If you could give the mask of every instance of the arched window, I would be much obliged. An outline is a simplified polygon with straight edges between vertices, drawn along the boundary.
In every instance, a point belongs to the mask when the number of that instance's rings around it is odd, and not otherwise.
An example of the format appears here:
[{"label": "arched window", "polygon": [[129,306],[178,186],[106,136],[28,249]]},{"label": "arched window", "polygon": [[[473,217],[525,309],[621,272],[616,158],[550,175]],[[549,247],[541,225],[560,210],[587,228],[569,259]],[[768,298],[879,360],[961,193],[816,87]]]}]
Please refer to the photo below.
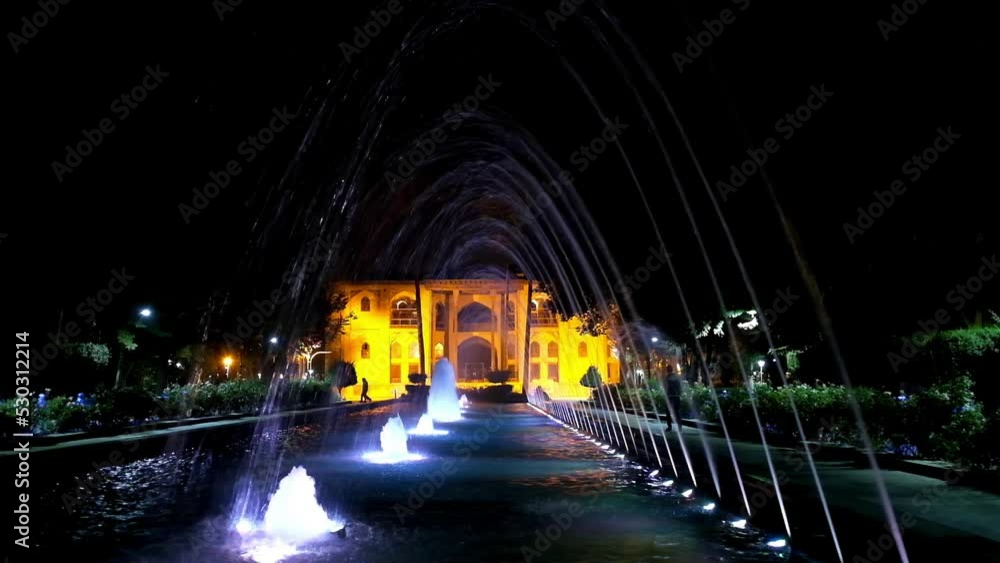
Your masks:
[{"label": "arched window", "polygon": [[447,312],[447,306],[443,303],[440,302],[435,305],[435,329],[441,331],[447,330],[448,323]]},{"label": "arched window", "polygon": [[414,359],[419,358],[419,347],[417,342],[412,342],[409,346],[409,358]]},{"label": "arched window", "polygon": [[558,354],[559,352],[558,348],[558,344],[554,342],[549,342],[547,349],[547,357],[552,358],[558,358]]},{"label": "arched window", "polygon": [[578,345],[578,355],[580,358],[584,358],[588,357],[588,348],[586,342],[580,342]]},{"label": "arched window", "polygon": [[550,300],[545,299],[540,302],[532,299],[531,310],[531,323],[535,325],[544,326],[557,326],[558,320],[552,304]]},{"label": "arched window", "polygon": [[371,308],[371,302],[370,298],[366,296],[361,299],[360,308],[362,312],[370,312]]},{"label": "arched window", "polygon": [[535,358],[540,357],[540,346],[538,342],[531,342],[530,347],[530,357]]},{"label": "arched window", "polygon": [[480,303],[474,302],[467,305],[460,310],[457,315],[458,327],[458,332],[467,332],[490,331],[494,330],[494,319],[493,312],[487,307]]},{"label": "arched window", "polygon": [[393,301],[390,322],[390,326],[397,327],[416,327],[419,321],[418,312],[414,304],[413,300],[405,296],[397,298]]},{"label": "arched window", "polygon": [[391,344],[390,355],[392,359],[397,359],[402,356],[401,347],[397,341]]},{"label": "arched window", "polygon": [[369,344],[366,342],[362,344],[361,349],[361,358],[366,359],[370,358],[370,348]]},{"label": "arched window", "polygon": [[441,359],[444,355],[444,348],[443,343],[439,343],[435,344],[434,349],[434,359]]},{"label": "arched window", "polygon": [[506,306],[506,324],[508,330],[514,330],[516,327],[515,302],[508,300]]}]

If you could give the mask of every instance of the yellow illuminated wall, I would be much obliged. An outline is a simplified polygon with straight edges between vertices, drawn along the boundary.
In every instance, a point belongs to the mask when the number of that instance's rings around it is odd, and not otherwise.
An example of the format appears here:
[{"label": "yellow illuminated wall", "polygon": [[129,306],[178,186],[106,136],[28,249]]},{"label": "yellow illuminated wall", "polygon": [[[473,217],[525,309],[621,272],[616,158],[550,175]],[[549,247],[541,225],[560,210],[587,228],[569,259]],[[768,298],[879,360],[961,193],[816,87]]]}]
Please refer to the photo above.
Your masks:
[{"label": "yellow illuminated wall", "polygon": [[[346,308],[332,319],[350,318],[343,334],[327,344],[335,358],[353,362],[358,373],[359,385],[344,390],[345,398],[357,400],[361,392],[361,378],[369,381],[369,394],[373,399],[390,398],[404,394],[410,373],[430,373],[437,358],[447,357],[456,369],[460,387],[471,388],[492,385],[483,377],[490,370],[507,369],[515,373],[510,382],[518,392],[522,390],[525,360],[529,363],[529,392],[539,385],[552,397],[587,397],[590,391],[578,383],[590,365],[597,367],[606,382],[619,382],[619,364],[606,336],[579,335],[577,319],[563,320],[551,313],[547,294],[531,292],[531,311],[529,315],[528,282],[521,279],[503,280],[427,280],[419,283],[420,305],[417,309],[418,284],[413,282],[385,281],[334,284],[333,291],[349,297]],[[422,328],[425,366],[420,365],[419,324]],[[525,342],[526,333],[530,335],[530,344]]]}]

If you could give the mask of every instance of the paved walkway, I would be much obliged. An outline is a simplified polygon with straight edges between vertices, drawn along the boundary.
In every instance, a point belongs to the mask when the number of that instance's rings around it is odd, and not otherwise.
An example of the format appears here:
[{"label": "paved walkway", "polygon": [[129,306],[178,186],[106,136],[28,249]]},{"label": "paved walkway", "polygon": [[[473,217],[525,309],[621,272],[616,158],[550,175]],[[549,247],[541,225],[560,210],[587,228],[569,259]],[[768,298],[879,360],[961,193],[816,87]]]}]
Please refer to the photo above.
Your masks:
[{"label": "paved walkway", "polygon": [[[926,540],[951,547],[954,551],[974,550],[976,561],[1000,561],[1000,496],[964,486],[959,479],[950,485],[941,480],[901,471],[881,470],[881,475],[903,532],[904,545],[910,550],[911,540]],[[854,554],[866,558],[867,539],[878,540],[887,520],[870,464],[859,465],[853,462],[816,460],[816,469],[844,549],[844,559],[851,562]],[[731,492],[726,507],[742,512],[744,506],[733,464],[734,457],[744,478],[758,486],[746,484],[747,496],[763,501],[774,482],[763,444],[734,441],[730,445],[722,435],[685,426],[681,433],[698,481],[698,491],[710,494],[715,492],[706,449],[714,460],[723,491],[723,501],[727,489]],[[789,448],[769,447],[771,458],[793,530],[804,521],[811,522],[807,527],[820,528],[806,533],[830,534],[815,479],[803,453]],[[666,432],[666,424],[634,415],[595,409],[585,409],[596,419],[604,421],[603,431],[623,429],[628,447],[634,451],[632,440],[656,462],[651,445],[643,446],[643,434],[648,444],[652,432],[665,468],[662,473],[673,473],[662,437],[666,436],[681,479],[690,482],[691,476],[676,432]],[[824,541],[832,552],[834,543],[827,537]],[[909,553],[911,561],[921,560],[919,554]],[[771,497],[767,502],[772,509],[777,502]],[[904,513],[912,514],[913,519],[902,519]],[[914,541],[914,549],[925,541]],[[577,403],[578,413],[586,410]],[[617,440],[621,442],[623,433],[619,431]],[[859,525],[862,520],[870,525]]]}]

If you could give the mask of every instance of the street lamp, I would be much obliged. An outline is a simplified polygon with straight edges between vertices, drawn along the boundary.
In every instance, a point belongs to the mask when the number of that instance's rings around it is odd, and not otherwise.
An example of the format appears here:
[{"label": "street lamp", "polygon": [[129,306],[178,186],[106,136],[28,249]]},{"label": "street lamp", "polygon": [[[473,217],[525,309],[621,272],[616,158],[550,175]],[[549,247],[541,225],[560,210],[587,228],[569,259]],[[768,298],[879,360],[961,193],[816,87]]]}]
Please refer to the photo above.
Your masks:
[{"label": "street lamp", "polygon": [[149,308],[147,307],[140,310],[139,315],[145,318],[147,318],[151,316],[153,311]]},{"label": "street lamp", "polygon": [[229,378],[230,368],[233,362],[233,360],[231,356],[226,356],[223,360],[223,364],[226,370],[226,376],[227,380]]},{"label": "street lamp", "polygon": [[276,337],[271,337],[270,339],[270,343],[273,344],[277,344],[278,342],[278,338]]},{"label": "street lamp", "polygon": [[313,372],[312,367],[312,362],[315,357],[322,354],[329,354],[333,351],[317,351],[310,354],[304,352],[303,355],[306,359],[307,364],[306,366],[307,372],[310,376]]}]

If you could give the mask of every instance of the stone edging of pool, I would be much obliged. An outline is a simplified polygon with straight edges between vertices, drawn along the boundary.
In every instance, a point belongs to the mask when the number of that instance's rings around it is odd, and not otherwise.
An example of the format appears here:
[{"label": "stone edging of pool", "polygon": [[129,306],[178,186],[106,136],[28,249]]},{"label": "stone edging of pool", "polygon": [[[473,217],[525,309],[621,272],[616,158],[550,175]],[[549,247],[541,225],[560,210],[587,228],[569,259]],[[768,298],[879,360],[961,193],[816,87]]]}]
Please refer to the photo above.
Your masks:
[{"label": "stone edging of pool", "polygon": [[[364,402],[340,401],[326,406],[302,408],[261,415],[241,413],[204,417],[161,421],[137,426],[120,428],[110,431],[97,431],[31,436],[32,449],[59,446],[64,448],[79,445],[91,444],[95,441],[105,439],[109,440],[125,438],[140,439],[139,433],[154,432],[160,435],[174,431],[179,432],[198,429],[204,425],[225,422],[232,424],[245,424],[267,419],[316,413],[329,410],[358,411],[395,403],[401,399],[389,399],[380,401]],[[5,436],[1,443],[5,446],[13,443],[14,437]],[[1,457],[15,454],[10,448],[4,448],[0,453]]]}]

